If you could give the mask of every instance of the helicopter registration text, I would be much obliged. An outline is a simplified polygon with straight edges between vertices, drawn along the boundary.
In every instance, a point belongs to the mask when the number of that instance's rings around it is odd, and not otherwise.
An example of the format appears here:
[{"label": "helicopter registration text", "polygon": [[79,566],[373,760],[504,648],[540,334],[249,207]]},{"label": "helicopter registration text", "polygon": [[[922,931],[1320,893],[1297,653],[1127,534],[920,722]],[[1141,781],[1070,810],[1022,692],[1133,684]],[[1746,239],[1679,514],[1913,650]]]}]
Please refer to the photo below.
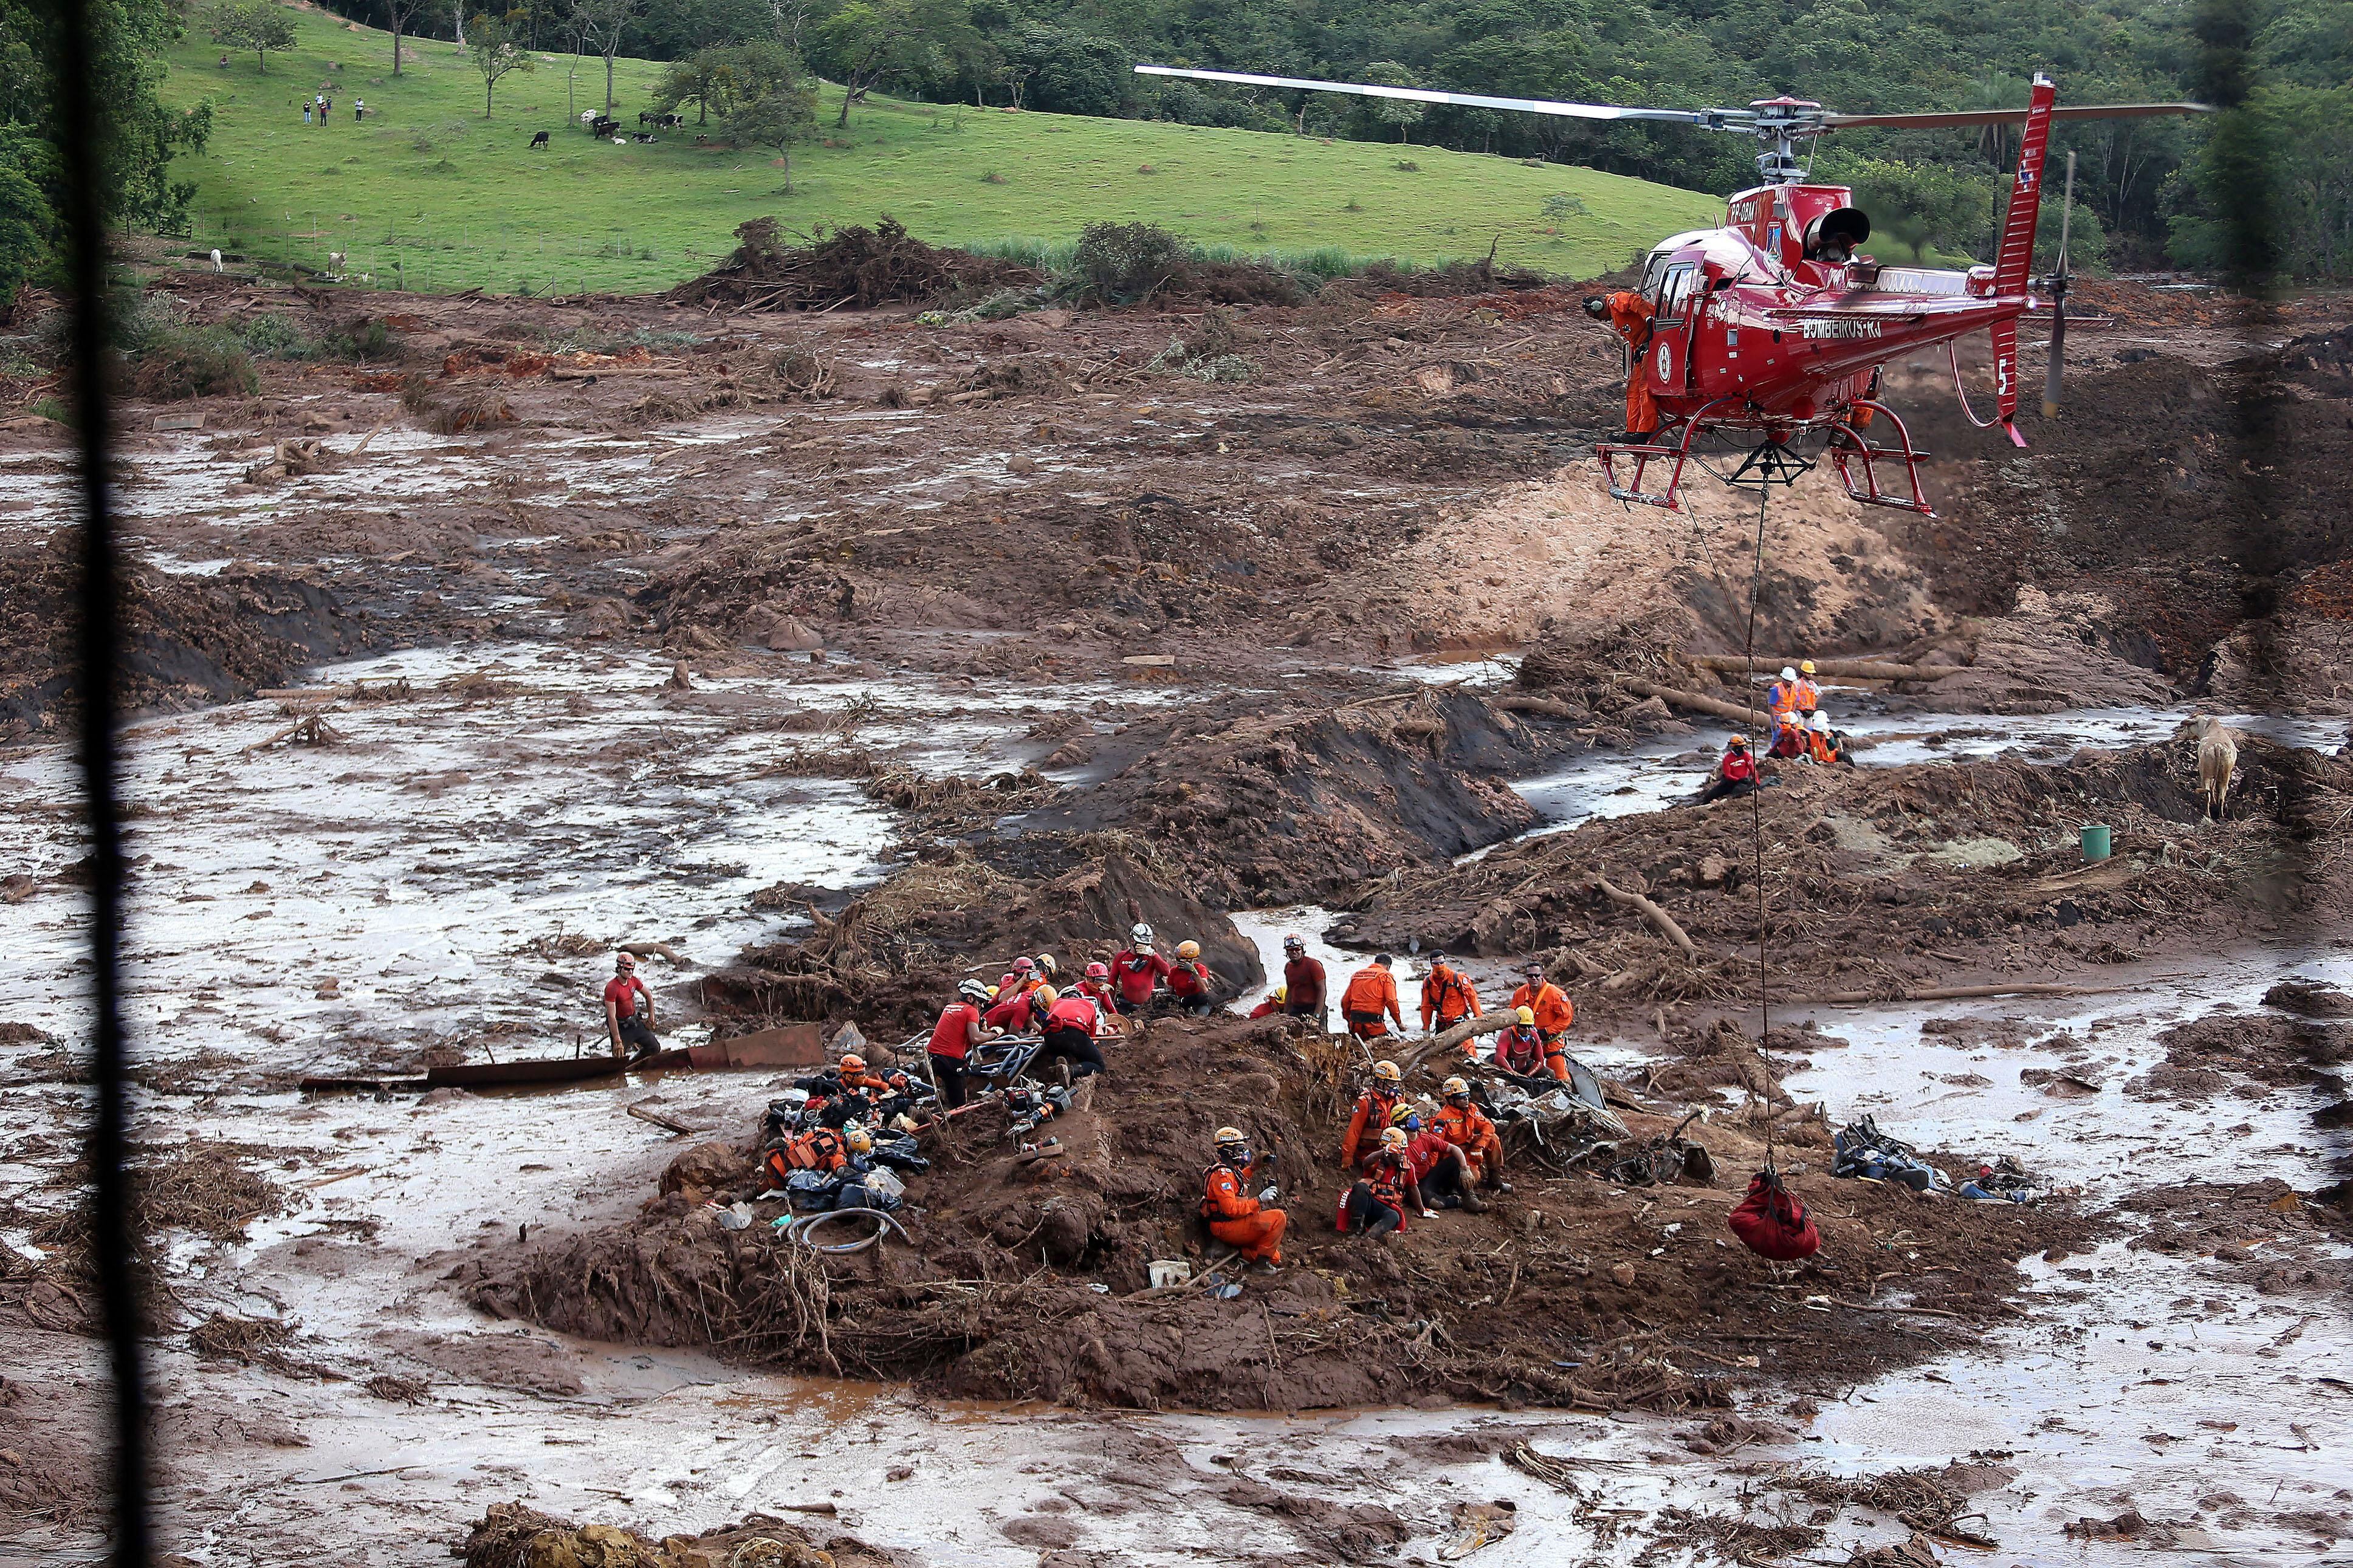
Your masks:
[{"label": "helicopter registration text", "polygon": [[1812,339],[1869,339],[1882,336],[1883,323],[1873,321],[1825,319],[1807,319],[1799,323],[1802,337]]}]

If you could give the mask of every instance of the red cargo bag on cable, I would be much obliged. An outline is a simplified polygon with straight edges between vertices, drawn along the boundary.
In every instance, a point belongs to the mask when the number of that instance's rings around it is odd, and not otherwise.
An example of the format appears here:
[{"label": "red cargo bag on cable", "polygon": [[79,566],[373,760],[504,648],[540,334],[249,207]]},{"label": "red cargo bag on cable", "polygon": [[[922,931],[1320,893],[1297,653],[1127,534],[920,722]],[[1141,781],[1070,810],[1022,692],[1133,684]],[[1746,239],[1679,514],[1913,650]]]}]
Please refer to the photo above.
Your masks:
[{"label": "red cargo bag on cable", "polygon": [[1767,1258],[1778,1261],[1792,1261],[1811,1257],[1821,1248],[1820,1232],[1802,1204],[1784,1187],[1778,1172],[1767,1170],[1754,1176],[1746,1197],[1727,1215],[1730,1227],[1746,1247]]}]

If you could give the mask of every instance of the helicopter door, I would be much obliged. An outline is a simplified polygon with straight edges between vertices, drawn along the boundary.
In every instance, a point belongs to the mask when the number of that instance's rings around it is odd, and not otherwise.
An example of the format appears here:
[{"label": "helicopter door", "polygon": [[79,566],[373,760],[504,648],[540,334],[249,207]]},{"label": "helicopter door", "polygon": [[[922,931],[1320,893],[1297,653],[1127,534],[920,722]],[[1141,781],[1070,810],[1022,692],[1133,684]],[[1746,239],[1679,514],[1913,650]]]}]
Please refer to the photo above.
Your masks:
[{"label": "helicopter door", "polygon": [[1686,262],[1672,265],[1660,275],[1652,300],[1653,310],[1652,329],[1645,362],[1653,395],[1676,394],[1685,390],[1690,381],[1689,347],[1694,336],[1689,328],[1697,312],[1694,285],[1698,274],[1696,263]]}]

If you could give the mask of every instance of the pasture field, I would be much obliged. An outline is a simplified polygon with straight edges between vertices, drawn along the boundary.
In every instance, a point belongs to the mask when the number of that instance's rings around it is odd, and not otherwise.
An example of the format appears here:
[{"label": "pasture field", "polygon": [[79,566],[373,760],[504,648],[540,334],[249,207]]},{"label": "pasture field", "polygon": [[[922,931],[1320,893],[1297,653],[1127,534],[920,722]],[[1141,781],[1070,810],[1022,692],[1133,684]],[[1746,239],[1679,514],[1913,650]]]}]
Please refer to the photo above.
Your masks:
[{"label": "pasture field", "polygon": [[[335,251],[379,287],[521,293],[659,289],[702,271],[731,249],[737,223],[771,213],[795,232],[896,216],[923,239],[1018,252],[1066,247],[1088,221],[1158,222],[1220,257],[1265,255],[1331,273],[1376,257],[1419,265],[1486,255],[1567,276],[1606,272],[1663,235],[1715,219],[1720,198],[1585,169],[1427,148],[871,99],[837,132],[838,88],[820,93],[821,143],[795,150],[789,195],[774,153],[726,146],[718,121],[647,144],[591,138],[575,116],[605,101],[602,59],[546,54],[499,83],[486,120],[482,80],[468,53],[448,41],[406,39],[403,74],[392,75],[390,35],[296,5],[297,47],[267,64],[211,43],[197,26],[173,55],[167,102],[213,101],[216,131],[208,151],[175,163],[174,176],[195,182],[195,245],[322,267]],[[632,130],[662,71],[659,62],[622,58],[614,71],[615,113]],[[328,124],[304,125],[300,105],[322,90],[335,100]],[[552,133],[548,149],[527,150],[540,130]]]}]

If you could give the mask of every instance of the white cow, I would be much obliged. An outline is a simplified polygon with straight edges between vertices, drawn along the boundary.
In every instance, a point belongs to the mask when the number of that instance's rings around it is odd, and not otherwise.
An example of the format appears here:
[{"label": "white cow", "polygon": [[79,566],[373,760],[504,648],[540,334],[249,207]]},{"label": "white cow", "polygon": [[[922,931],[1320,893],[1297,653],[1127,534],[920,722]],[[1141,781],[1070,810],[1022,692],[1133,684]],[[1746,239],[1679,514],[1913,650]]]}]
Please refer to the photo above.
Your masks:
[{"label": "white cow", "polygon": [[2199,714],[2192,722],[2198,740],[2198,760],[2200,785],[2208,819],[2220,819],[2223,814],[2225,800],[2235,770],[2237,749],[2230,731],[2213,715]]}]

